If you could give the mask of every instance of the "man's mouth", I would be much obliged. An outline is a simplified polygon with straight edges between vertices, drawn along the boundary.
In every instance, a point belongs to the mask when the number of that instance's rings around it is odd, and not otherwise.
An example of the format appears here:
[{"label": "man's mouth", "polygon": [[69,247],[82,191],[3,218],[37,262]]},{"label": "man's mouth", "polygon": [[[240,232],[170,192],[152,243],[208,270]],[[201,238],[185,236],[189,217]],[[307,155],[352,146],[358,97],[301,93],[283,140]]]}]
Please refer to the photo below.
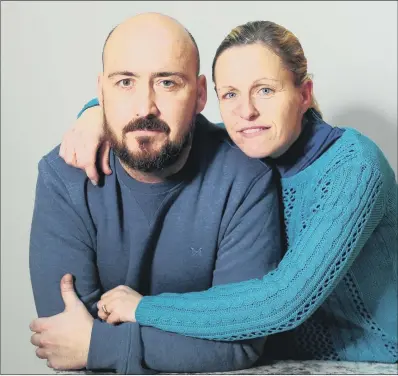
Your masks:
[{"label": "man's mouth", "polygon": [[155,129],[139,129],[138,130],[134,130],[130,131],[137,134],[138,133],[167,133],[163,130]]}]

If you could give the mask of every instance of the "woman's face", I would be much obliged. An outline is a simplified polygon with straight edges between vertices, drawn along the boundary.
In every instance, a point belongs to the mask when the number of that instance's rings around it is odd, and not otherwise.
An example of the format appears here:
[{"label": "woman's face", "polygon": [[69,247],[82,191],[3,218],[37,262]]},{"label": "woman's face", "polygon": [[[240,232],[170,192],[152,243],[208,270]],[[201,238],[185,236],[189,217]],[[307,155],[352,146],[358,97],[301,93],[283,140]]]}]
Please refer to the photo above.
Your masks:
[{"label": "woman's face", "polygon": [[311,103],[312,81],[307,81],[299,87],[295,87],[293,73],[284,68],[280,58],[274,53],[263,45],[258,43],[250,45],[233,47],[223,52],[219,57],[215,66],[215,83],[222,119],[231,138],[244,153],[253,158],[277,157],[283,154],[294,142],[300,134],[303,115]]}]

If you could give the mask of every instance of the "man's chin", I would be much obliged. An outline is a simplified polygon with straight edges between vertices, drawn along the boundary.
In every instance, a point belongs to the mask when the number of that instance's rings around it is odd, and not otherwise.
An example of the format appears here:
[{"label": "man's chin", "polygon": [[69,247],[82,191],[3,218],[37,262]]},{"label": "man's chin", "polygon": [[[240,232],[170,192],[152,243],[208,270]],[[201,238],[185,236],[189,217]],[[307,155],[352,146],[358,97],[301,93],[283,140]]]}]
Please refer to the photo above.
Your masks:
[{"label": "man's chin", "polygon": [[[115,149],[115,153],[121,161],[129,167],[135,169],[145,171],[149,168],[151,170],[157,164],[156,161],[159,160],[161,153],[156,151],[148,151],[136,150],[132,151],[127,149],[122,150],[124,151],[116,151]],[[153,167],[147,167],[151,165]]]}]

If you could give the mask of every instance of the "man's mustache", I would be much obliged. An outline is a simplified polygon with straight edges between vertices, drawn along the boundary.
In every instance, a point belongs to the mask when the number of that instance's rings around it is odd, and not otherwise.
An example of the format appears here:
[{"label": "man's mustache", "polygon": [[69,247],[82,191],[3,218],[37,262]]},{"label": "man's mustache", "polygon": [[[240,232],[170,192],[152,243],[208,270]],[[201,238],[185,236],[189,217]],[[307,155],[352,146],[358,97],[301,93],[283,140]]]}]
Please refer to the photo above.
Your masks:
[{"label": "man's mustache", "polygon": [[123,130],[123,134],[125,134],[129,132],[142,130],[151,131],[156,131],[163,132],[167,134],[171,133],[170,132],[170,128],[167,123],[159,119],[159,118],[154,117],[152,118],[139,118],[131,122],[125,126]]}]

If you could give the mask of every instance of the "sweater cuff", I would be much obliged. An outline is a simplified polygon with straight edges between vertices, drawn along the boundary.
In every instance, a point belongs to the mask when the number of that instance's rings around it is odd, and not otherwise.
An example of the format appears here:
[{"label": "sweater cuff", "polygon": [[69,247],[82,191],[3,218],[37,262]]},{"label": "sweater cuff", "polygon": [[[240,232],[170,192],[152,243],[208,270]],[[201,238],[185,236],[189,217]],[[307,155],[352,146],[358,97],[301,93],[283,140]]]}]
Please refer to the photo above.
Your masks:
[{"label": "sweater cuff", "polygon": [[148,373],[148,369],[142,368],[142,351],[140,326],[136,323],[123,323],[115,326],[107,323],[100,320],[96,319],[93,326],[89,350],[87,366],[87,370],[100,370],[115,371],[119,374],[141,374]]},{"label": "sweater cuff", "polygon": [[[151,297],[149,296],[144,296],[140,301],[136,309],[135,316],[136,322],[143,326],[147,326],[146,325],[150,326],[156,321],[158,321],[153,316],[154,310],[151,304]],[[159,328],[159,326],[156,327]]]}]

